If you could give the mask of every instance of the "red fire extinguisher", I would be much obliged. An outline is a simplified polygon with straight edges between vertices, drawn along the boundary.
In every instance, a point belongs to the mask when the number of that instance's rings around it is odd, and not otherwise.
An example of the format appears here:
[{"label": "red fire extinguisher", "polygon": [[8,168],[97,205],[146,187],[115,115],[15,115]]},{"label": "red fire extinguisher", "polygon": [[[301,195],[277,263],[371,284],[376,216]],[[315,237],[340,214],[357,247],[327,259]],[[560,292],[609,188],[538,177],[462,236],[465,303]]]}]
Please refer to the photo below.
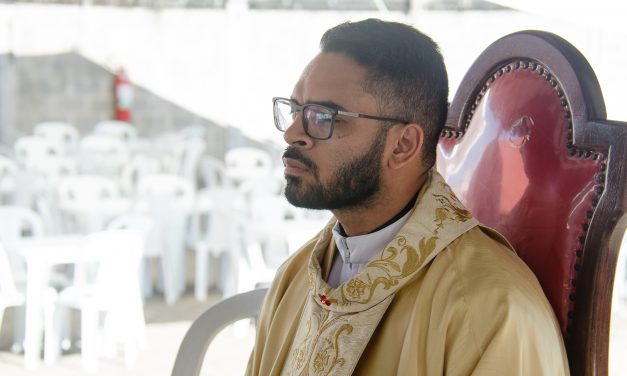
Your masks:
[{"label": "red fire extinguisher", "polygon": [[133,99],[133,87],[124,69],[120,68],[115,75],[114,87],[115,95],[115,119],[118,120],[130,122],[131,116],[131,110]]}]

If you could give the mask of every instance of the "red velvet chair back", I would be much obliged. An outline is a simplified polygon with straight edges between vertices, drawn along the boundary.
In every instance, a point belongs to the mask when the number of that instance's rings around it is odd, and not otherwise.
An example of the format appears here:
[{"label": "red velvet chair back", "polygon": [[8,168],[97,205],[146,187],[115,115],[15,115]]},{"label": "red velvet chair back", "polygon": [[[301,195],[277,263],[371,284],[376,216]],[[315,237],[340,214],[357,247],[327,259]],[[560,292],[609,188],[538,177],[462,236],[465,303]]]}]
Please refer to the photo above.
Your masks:
[{"label": "red velvet chair back", "polygon": [[570,44],[556,35],[527,30],[504,37],[487,48],[468,71],[450,107],[447,124],[439,142],[437,168],[479,221],[498,230],[508,238],[520,256],[536,274],[557,316],[566,342],[573,374],[606,375],[613,275],[621,238],[625,230],[627,198],[626,183],[627,124],[607,121],[601,92],[593,71],[583,56]]}]

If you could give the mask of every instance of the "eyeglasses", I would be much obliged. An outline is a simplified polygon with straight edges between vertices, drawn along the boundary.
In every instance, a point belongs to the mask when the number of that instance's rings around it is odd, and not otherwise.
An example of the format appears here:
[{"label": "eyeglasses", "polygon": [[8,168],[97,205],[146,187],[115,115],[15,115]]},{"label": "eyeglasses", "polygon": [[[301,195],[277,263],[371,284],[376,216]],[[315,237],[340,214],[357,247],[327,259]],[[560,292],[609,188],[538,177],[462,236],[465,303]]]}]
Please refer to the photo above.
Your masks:
[{"label": "eyeglasses", "polygon": [[401,119],[389,118],[362,114],[343,111],[333,108],[318,104],[310,104],[300,105],[289,99],[285,98],[275,97],[273,100],[273,109],[275,126],[279,131],[284,132],[292,125],[296,118],[297,112],[302,112],[302,122],[305,133],[310,137],[317,140],[326,140],[331,138],[334,128],[337,115],[347,116],[355,118],[362,118],[408,124],[409,122]]}]

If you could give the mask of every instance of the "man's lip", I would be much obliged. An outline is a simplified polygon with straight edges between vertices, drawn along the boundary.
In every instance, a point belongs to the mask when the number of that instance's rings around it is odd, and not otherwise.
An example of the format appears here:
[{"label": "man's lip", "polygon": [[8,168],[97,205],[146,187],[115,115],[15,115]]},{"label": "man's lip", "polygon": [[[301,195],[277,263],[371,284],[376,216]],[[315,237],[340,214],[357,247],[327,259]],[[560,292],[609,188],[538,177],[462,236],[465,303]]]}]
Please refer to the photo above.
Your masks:
[{"label": "man's lip", "polygon": [[306,171],[308,171],[308,167],[304,164],[294,159],[285,157],[284,156],[283,161],[285,168],[285,174],[297,174],[302,173]]}]

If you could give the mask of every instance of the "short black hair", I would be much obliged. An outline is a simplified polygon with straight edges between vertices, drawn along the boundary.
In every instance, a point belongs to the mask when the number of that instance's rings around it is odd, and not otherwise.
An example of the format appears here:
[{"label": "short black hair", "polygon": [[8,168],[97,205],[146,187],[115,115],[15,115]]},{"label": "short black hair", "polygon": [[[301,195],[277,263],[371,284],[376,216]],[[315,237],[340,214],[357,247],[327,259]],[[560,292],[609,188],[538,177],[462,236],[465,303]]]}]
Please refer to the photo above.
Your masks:
[{"label": "short black hair", "polygon": [[425,134],[422,157],[426,168],[435,164],[437,142],[446,120],[448,105],[448,78],[443,59],[438,46],[431,38],[412,27],[401,23],[384,21],[376,19],[368,19],[357,22],[347,22],[334,27],[325,32],[320,41],[321,52],[344,53],[366,69],[368,73],[363,86],[364,90],[379,100],[381,116],[398,118],[417,123],[422,127]]}]

